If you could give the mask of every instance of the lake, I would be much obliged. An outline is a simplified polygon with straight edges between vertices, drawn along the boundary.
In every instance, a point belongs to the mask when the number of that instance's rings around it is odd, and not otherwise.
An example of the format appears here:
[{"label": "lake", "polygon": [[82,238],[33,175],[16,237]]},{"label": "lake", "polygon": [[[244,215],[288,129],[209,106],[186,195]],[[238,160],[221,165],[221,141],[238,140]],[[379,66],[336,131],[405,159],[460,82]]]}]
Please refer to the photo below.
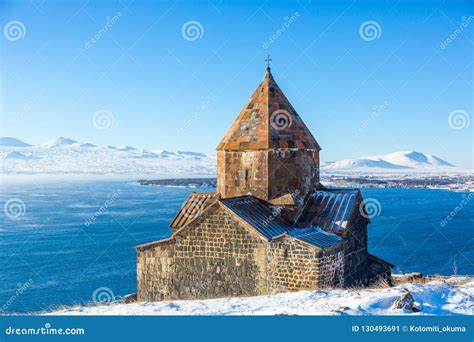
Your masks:
[{"label": "lake", "polygon": [[[132,182],[69,182],[71,183],[3,184],[0,199],[3,210],[0,211],[0,312],[28,312],[45,310],[64,305],[89,303],[95,290],[105,287],[116,298],[136,291],[135,253],[133,246],[167,237],[171,233],[168,224],[191,191],[213,191],[211,188],[190,189],[186,188],[142,186]],[[369,229],[369,251],[395,264],[395,272],[419,271],[428,274],[474,274],[474,195],[441,190],[415,189],[372,189],[361,189],[366,199],[376,199],[380,204],[380,215],[373,217]]]}]

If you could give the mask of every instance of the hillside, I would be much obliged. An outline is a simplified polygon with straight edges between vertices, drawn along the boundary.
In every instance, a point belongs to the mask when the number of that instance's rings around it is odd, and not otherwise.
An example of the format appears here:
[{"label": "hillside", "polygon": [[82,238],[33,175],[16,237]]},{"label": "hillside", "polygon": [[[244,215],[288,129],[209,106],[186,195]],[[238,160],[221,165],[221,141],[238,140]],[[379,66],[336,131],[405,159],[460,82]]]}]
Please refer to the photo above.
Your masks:
[{"label": "hillside", "polygon": [[0,137],[0,146],[19,147],[25,147],[32,146],[18,139],[10,137]]}]

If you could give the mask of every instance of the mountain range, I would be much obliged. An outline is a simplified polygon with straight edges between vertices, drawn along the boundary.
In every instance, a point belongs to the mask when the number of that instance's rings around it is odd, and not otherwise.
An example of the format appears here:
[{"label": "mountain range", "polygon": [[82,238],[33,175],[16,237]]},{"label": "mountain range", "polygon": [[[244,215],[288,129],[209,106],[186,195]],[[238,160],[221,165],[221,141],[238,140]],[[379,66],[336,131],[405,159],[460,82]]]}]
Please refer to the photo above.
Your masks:
[{"label": "mountain range", "polygon": [[[16,138],[8,137],[0,137],[0,147],[4,150],[8,148],[22,147],[43,148],[53,148],[57,149],[66,148],[74,149],[81,148],[88,148],[105,149],[115,151],[140,151],[140,154],[145,157],[156,157],[177,159],[184,158],[194,158],[199,159],[208,157],[206,154],[197,152],[183,151],[178,151],[156,150],[152,151],[140,150],[131,146],[123,146],[117,147],[109,145],[107,146],[99,146],[89,143],[84,143],[71,139],[63,137],[59,137],[39,145],[31,145]],[[19,152],[11,156],[11,159],[15,159],[15,156],[19,156],[23,154]],[[22,157],[18,157],[18,159],[23,159]],[[25,149],[21,149],[21,150],[26,151]]]},{"label": "mountain range", "polygon": [[389,169],[393,170],[408,169],[422,169],[445,168],[452,168],[456,166],[433,155],[414,151],[400,151],[384,155],[371,156],[355,159],[348,159],[335,162],[330,162],[325,164],[326,169],[371,169],[375,168],[380,169]]},{"label": "mountain range", "polygon": [[[107,175],[160,176],[186,177],[193,176],[214,176],[216,172],[216,156],[197,152],[160,150],[144,150],[129,146],[99,146],[89,143],[79,142],[69,138],[59,137],[39,145],[32,145],[12,137],[1,137],[0,142],[0,158],[2,162],[1,173],[10,175],[23,174],[54,174],[58,175],[73,174]],[[322,163],[321,168],[323,173],[340,172],[366,172],[455,172],[460,169],[448,162],[436,156],[415,151],[401,151],[382,155],[373,156]]]},{"label": "mountain range", "polygon": [[78,175],[101,176],[106,175],[128,177],[159,177],[212,176],[216,174],[216,157],[197,152],[158,150],[151,151],[140,149],[130,146],[97,146],[90,143],[80,142],[69,138],[59,137],[38,145],[32,145],[12,137],[2,137],[0,143],[1,175],[55,175],[60,176]]}]

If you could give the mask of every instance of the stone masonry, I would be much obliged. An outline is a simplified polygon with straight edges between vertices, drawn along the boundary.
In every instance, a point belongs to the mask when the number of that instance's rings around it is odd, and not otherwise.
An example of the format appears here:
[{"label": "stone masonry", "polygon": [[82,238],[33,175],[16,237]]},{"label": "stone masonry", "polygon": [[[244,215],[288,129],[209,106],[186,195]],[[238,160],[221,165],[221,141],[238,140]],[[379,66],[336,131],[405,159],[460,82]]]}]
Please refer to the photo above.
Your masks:
[{"label": "stone masonry", "polygon": [[236,296],[250,296],[296,290],[338,286],[342,285],[344,265],[344,244],[329,250],[324,250],[284,236],[271,244],[237,220],[218,204],[208,214],[192,223],[177,235],[160,243],[140,248],[137,265],[138,277],[138,301],[153,301],[175,299],[195,299]]}]

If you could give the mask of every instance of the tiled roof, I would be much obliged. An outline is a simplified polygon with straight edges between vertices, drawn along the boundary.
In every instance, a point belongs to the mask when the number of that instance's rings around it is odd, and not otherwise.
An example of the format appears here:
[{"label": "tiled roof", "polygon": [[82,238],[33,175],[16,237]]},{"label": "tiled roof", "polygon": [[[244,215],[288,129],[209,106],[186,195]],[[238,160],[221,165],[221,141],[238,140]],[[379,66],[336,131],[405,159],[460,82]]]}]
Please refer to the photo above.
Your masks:
[{"label": "tiled roof", "polygon": [[244,196],[238,197],[223,199],[221,201],[226,207],[257,230],[269,240],[286,232],[292,231],[296,229],[279,217],[280,216],[277,211],[273,211],[259,200],[252,196]]},{"label": "tiled roof", "polygon": [[194,192],[189,195],[188,199],[184,202],[181,208],[171,223],[170,227],[177,229],[182,227],[192,220],[200,215],[205,209],[218,200],[219,196],[214,192],[204,193],[200,193]]},{"label": "tiled roof", "polygon": [[218,146],[216,150],[226,150],[230,151],[247,150],[257,150],[273,148],[321,149],[309,130],[274,80],[269,68],[267,71],[264,78],[242,110]]},{"label": "tiled roof", "polygon": [[312,227],[310,228],[302,229],[298,229],[293,231],[289,233],[289,235],[313,245],[322,248],[326,248],[345,241],[343,239],[334,234],[326,232],[319,228]]},{"label": "tiled roof", "polygon": [[333,231],[340,232],[345,228],[350,215],[355,205],[358,194],[358,190],[348,189],[328,189],[326,190],[315,190],[309,197],[302,210],[302,211],[297,220],[297,226],[305,228],[306,227],[320,227],[327,231]]},{"label": "tiled roof", "polygon": [[350,215],[357,202],[358,190],[346,189],[327,189],[323,190],[316,190],[310,195],[301,209],[296,224],[292,224],[283,219],[282,207],[274,206],[251,195],[221,199],[217,193],[191,193],[170,225],[173,229],[179,229],[197,217],[207,208],[218,200],[223,205],[269,240],[287,233],[290,236],[321,248],[325,248],[344,241],[332,232],[341,232],[346,226]]}]

